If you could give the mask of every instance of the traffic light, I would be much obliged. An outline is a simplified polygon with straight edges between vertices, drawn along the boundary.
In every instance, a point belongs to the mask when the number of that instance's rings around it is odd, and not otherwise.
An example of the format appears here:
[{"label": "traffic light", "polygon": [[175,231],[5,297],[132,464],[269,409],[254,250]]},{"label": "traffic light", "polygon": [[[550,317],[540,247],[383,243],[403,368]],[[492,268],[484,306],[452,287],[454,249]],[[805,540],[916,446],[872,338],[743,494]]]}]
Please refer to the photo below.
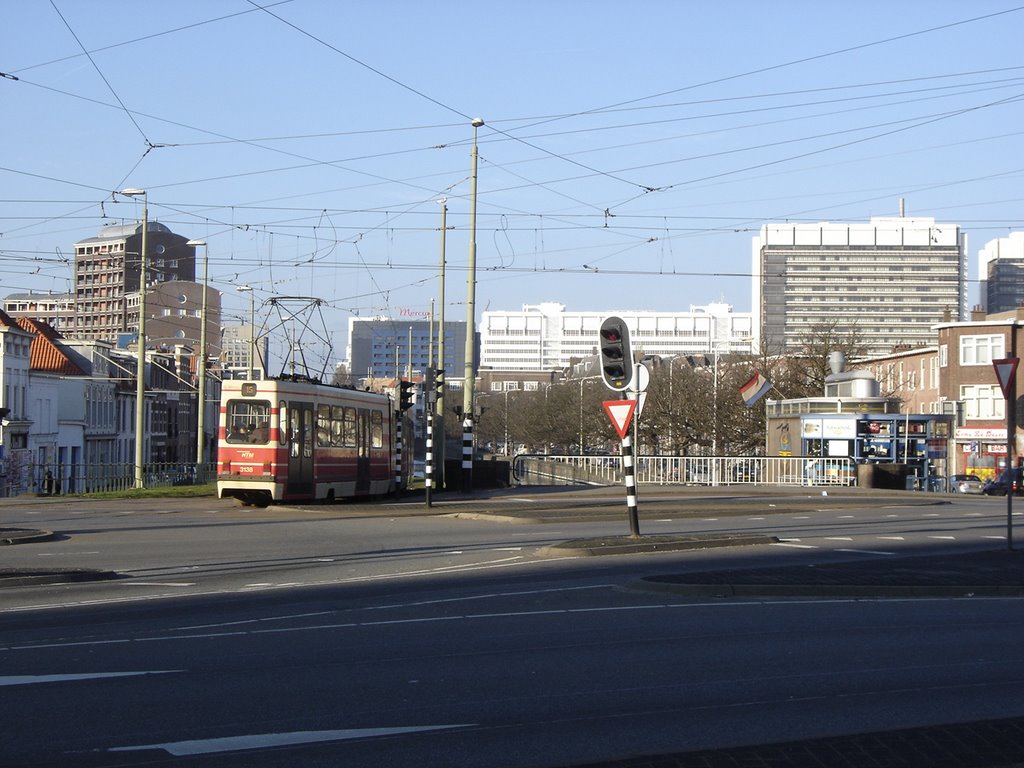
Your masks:
[{"label": "traffic light", "polygon": [[607,387],[615,391],[625,390],[631,382],[633,370],[628,328],[621,318],[613,316],[605,319],[600,327],[600,352],[602,376]]},{"label": "traffic light", "polygon": [[433,368],[427,368],[425,372],[424,387],[424,393],[425,403],[430,405],[436,402],[435,397],[435,372]]},{"label": "traffic light", "polygon": [[414,403],[414,394],[413,389],[415,385],[412,381],[400,381],[399,384],[400,393],[399,398],[399,410],[403,412],[412,407]]},{"label": "traffic light", "polygon": [[443,399],[445,387],[444,370],[443,368],[434,369],[433,390],[435,401],[438,399]]}]

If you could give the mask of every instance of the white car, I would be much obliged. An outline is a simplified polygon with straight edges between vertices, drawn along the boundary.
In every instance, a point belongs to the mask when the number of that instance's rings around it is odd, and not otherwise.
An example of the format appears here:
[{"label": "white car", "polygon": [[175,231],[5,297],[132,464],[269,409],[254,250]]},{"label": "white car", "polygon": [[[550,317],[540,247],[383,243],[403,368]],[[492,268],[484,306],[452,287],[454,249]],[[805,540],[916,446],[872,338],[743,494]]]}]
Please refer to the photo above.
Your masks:
[{"label": "white car", "polygon": [[976,475],[970,474],[958,474],[950,477],[950,483],[949,487],[951,492],[970,494],[983,494],[984,483]]}]

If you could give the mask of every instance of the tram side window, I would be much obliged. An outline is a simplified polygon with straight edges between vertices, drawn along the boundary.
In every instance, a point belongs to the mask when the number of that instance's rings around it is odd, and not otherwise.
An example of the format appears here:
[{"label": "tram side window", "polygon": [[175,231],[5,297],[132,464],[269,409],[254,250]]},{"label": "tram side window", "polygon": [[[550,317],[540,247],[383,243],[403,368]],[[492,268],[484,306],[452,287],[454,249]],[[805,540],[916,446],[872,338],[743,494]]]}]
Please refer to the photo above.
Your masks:
[{"label": "tram side window", "polygon": [[317,410],[317,422],[316,441],[318,447],[326,447],[331,445],[331,409],[329,405],[321,404]]},{"label": "tram side window", "polygon": [[269,401],[239,400],[232,400],[227,403],[226,416],[226,442],[233,443],[265,444],[269,439],[269,428],[271,407]]},{"label": "tram side window", "polygon": [[357,443],[357,409],[347,406],[344,410],[343,439],[343,445],[346,447],[355,447]]},{"label": "tram side window", "polygon": [[381,411],[371,411],[371,444],[372,448],[382,448],[384,444],[383,415]]},{"label": "tram side window", "polygon": [[344,446],[344,408],[340,406],[332,406],[331,411],[331,446],[340,447]]},{"label": "tram side window", "polygon": [[289,429],[290,445],[290,457],[297,458],[300,456],[301,446],[299,439],[301,435],[300,422],[301,414],[301,410],[297,408],[291,410],[290,415]]}]

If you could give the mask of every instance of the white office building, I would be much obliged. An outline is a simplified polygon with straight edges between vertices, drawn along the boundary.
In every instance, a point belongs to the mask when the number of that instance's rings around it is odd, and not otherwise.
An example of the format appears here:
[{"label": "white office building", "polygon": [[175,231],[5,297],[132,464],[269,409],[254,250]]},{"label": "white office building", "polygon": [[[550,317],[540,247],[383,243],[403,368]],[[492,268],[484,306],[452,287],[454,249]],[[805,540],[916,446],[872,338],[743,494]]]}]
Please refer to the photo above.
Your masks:
[{"label": "white office building", "polygon": [[690,307],[688,311],[656,312],[641,310],[620,310],[567,312],[564,304],[550,302],[525,306],[519,311],[484,311],[480,324],[480,369],[540,371],[568,368],[573,357],[578,360],[596,353],[600,325],[605,317],[620,316],[629,328],[632,351],[644,355],[667,356],[726,350],[749,351],[753,348],[754,327],[752,313],[734,313],[731,306],[724,303]]},{"label": "white office building", "polygon": [[996,238],[986,243],[978,253],[979,273],[979,289],[978,304],[982,310],[990,314],[1013,311],[1024,304],[1024,232],[1011,232],[1005,237]]},{"label": "white office building", "polygon": [[876,217],[865,223],[766,224],[752,241],[752,307],[763,350],[771,355],[800,351],[826,331],[835,338],[857,338],[867,355],[885,355],[896,349],[933,345],[935,324],[966,319],[968,311],[967,238],[958,225],[937,222],[931,217]]}]

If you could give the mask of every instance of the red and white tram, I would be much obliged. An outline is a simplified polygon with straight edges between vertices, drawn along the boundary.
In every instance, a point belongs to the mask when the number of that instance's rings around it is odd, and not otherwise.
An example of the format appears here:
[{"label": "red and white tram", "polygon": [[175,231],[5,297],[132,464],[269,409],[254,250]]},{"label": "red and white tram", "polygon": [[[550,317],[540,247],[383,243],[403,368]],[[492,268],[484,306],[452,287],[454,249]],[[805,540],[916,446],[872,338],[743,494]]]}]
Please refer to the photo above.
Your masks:
[{"label": "red and white tram", "polygon": [[281,501],[309,501],[378,496],[395,491],[394,412],[390,396],[327,385],[308,380],[276,379],[255,381],[223,380],[218,429],[217,474],[218,497],[234,497],[246,504],[262,506]]}]

